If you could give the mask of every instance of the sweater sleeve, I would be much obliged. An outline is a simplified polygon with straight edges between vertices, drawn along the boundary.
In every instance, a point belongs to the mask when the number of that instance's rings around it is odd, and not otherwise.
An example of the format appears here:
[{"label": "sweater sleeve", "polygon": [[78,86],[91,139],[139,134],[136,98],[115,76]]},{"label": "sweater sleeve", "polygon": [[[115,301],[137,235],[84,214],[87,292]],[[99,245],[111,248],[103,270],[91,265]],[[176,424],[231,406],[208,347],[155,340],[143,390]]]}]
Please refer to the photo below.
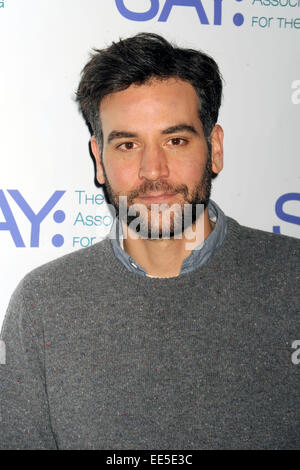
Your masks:
[{"label": "sweater sleeve", "polygon": [[[57,449],[55,437],[52,431],[50,418],[45,376],[44,357],[44,346],[42,322],[30,317],[30,308],[33,312],[32,302],[26,300],[26,290],[23,279],[18,286],[12,296],[5,316],[0,338],[2,342],[2,358],[0,366],[0,449]],[[3,360],[3,350],[4,344],[6,353]]]}]

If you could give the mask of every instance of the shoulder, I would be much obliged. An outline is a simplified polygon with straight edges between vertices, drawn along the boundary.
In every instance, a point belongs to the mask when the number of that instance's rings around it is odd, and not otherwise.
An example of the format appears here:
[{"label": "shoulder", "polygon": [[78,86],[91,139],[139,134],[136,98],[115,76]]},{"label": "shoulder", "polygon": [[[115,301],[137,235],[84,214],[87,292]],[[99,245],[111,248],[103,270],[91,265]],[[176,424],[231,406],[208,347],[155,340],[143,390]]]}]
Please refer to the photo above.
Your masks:
[{"label": "shoulder", "polygon": [[227,246],[226,266],[228,275],[228,283],[232,282],[234,295],[238,297],[240,303],[249,307],[249,312],[252,308],[256,309],[257,317],[265,318],[267,323],[279,324],[282,332],[289,328],[294,332],[295,318],[299,318],[300,244],[300,240],[296,238],[243,226],[233,219],[227,217],[228,227],[227,242],[225,238]]},{"label": "shoulder", "polygon": [[228,227],[228,232],[224,243],[227,262],[228,269],[232,269],[240,279],[244,279],[248,280],[250,286],[262,285],[272,290],[281,289],[287,284],[293,289],[299,284],[300,274],[300,240],[292,237],[268,232],[241,225],[232,218],[227,217]]},{"label": "shoulder", "polygon": [[229,232],[235,236],[240,249],[250,256],[251,254],[260,255],[265,259],[276,261],[278,263],[288,261],[286,260],[292,261],[298,259],[299,261],[300,251],[300,239],[288,236],[269,232],[241,225],[236,221],[229,217],[227,217]]},{"label": "shoulder", "polygon": [[78,250],[55,259],[36,268],[26,274],[17,287],[15,291],[15,295],[21,295],[27,298],[31,296],[44,299],[49,298],[57,298],[58,295],[62,296],[67,295],[71,292],[75,293],[79,291],[81,286],[87,286],[97,279],[109,264],[108,258],[109,256],[109,238],[105,239],[89,247]]},{"label": "shoulder", "polygon": [[86,297],[91,296],[96,287],[98,291],[100,287],[105,291],[106,273],[110,266],[109,259],[110,248],[109,247],[110,240],[106,237],[105,239],[89,247],[67,254],[42,265],[34,269],[24,276],[15,289],[11,297],[5,318],[4,323],[11,322],[13,318],[17,318],[17,323],[22,322],[29,318],[38,325],[40,319],[44,318],[47,322],[58,315],[66,315],[70,305],[76,306],[80,306]]},{"label": "shoulder", "polygon": [[80,309],[85,299],[91,296],[96,287],[98,292],[100,286],[105,293],[106,272],[110,265],[109,260],[109,239],[106,238],[92,246],[67,254],[42,265],[34,269],[24,276],[15,289],[11,297],[4,320],[2,329],[5,334],[6,329],[15,328],[14,325],[24,326],[29,323],[42,336],[43,324],[55,322],[57,317],[65,318],[72,309]]}]

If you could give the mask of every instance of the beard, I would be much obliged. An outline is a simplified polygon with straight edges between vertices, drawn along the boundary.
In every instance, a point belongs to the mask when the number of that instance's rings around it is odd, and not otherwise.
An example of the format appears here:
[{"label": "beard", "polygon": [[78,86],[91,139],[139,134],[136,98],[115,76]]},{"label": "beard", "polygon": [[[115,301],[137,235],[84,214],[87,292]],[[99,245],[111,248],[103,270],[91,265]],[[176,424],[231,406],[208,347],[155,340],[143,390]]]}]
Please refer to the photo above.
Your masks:
[{"label": "beard", "polygon": [[[105,178],[104,190],[105,196],[109,203],[113,206],[120,221],[124,221],[128,226],[132,226],[137,217],[139,218],[139,223],[135,225],[135,232],[142,234],[142,238],[151,239],[176,238],[181,238],[184,230],[196,222],[197,218],[201,215],[208,204],[211,192],[211,185],[214,174],[212,170],[211,153],[209,150],[203,175],[192,190],[190,192],[187,185],[183,184],[179,185],[172,185],[164,181],[159,180],[153,181],[146,181],[137,189],[124,194],[115,192],[109,182],[105,169],[103,164],[103,170]],[[130,209],[135,209],[134,199],[141,196],[156,192],[154,191],[170,194],[182,194],[183,200],[180,204],[175,204],[176,208],[172,213],[168,212],[169,221],[165,226],[160,220],[154,219],[151,209],[151,204],[143,204],[147,209],[147,214],[143,211],[134,210],[136,215],[129,215]],[[127,203],[126,207],[120,205],[119,196],[127,196]],[[157,230],[152,230],[154,225]],[[153,204],[158,206],[159,204]]]}]

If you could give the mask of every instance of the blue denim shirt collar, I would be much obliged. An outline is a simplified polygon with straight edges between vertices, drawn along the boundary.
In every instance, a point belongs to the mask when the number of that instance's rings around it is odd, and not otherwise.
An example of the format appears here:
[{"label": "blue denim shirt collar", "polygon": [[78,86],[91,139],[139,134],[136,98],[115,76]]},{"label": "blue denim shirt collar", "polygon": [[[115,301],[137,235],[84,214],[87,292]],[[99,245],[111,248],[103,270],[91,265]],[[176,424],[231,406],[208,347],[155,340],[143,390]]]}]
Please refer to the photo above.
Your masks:
[{"label": "blue denim shirt collar", "polygon": [[[198,268],[199,268],[207,262],[215,250],[217,250],[222,244],[225,238],[227,231],[227,221],[224,213],[214,201],[210,200],[208,206],[209,217],[215,224],[213,230],[200,246],[196,247],[187,258],[183,261],[180,273],[179,275],[190,272]],[[143,276],[147,276],[147,272],[141,267],[138,264],[123,248],[122,228],[117,217],[115,218],[110,233],[116,234],[116,237],[110,239],[114,253],[117,259],[130,271]]]}]

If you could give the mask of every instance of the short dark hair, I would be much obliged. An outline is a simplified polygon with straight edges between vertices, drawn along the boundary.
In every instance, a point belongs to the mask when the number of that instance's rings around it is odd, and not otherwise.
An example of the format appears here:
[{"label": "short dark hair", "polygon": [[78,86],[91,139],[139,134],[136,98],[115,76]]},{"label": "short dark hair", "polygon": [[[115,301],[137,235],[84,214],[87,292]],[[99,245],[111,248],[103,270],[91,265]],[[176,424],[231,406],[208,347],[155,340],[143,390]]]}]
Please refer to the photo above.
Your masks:
[{"label": "short dark hair", "polygon": [[202,123],[206,139],[210,144],[210,134],[217,121],[222,98],[222,78],[217,64],[211,57],[201,51],[190,49],[179,48],[157,34],[145,33],[140,33],[135,36],[114,42],[107,49],[93,49],[95,52],[82,71],[82,75],[76,95],[76,100],[91,133],[94,134],[99,144],[102,145],[101,119],[99,115],[99,109],[101,101],[106,95],[123,90],[134,84],[141,85],[155,78],[163,80],[173,77],[189,82],[194,88],[199,99],[199,117]]}]

